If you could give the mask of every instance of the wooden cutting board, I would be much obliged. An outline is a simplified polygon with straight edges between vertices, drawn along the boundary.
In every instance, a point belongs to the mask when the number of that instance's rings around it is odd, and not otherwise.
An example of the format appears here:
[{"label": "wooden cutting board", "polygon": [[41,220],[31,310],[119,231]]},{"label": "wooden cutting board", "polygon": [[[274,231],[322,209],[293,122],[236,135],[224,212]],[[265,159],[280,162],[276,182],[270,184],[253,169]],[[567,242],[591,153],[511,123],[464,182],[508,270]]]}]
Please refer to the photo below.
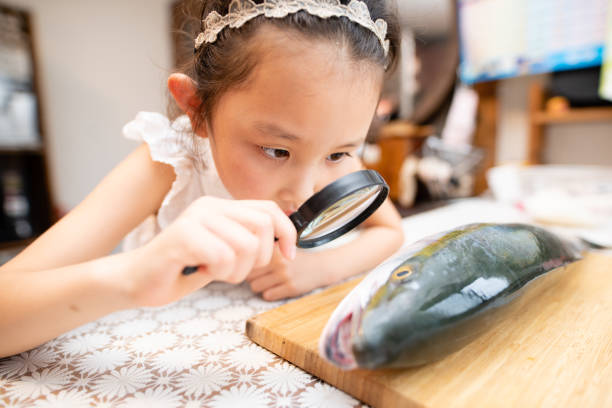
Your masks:
[{"label": "wooden cutting board", "polygon": [[365,370],[343,371],[321,359],[317,350],[320,333],[332,312],[340,301],[358,282],[352,281],[297,300],[254,317],[247,322],[247,335],[256,343],[373,407],[409,407],[418,406],[439,407],[458,406],[483,407],[612,407],[612,256],[592,253],[581,261],[539,280],[510,306],[496,327],[462,349],[437,362],[416,368],[400,370]]}]

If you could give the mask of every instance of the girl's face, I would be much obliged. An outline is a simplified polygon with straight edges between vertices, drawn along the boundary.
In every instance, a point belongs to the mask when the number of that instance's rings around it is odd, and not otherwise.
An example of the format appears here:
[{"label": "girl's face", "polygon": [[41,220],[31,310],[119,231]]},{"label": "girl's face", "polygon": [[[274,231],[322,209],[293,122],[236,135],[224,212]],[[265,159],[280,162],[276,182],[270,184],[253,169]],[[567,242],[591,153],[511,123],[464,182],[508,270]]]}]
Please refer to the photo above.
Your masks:
[{"label": "girl's face", "polygon": [[278,29],[270,28],[260,30],[254,41],[271,46],[260,54],[257,66],[244,86],[229,91],[222,96],[213,114],[213,123],[205,136],[209,136],[216,167],[225,186],[234,198],[273,200],[288,214],[294,211],[312,195],[336,179],[350,172],[360,169],[361,165],[356,153],[365,140],[378,101],[384,70],[369,63],[361,64],[355,62],[337,45],[324,41],[307,41],[300,37],[282,37]]}]

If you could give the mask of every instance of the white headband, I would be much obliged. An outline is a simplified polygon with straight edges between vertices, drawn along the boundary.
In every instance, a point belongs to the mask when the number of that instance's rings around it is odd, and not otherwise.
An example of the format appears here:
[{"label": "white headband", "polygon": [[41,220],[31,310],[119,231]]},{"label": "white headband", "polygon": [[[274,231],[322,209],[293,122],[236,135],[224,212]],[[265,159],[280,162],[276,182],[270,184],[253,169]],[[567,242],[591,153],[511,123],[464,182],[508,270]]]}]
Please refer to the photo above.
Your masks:
[{"label": "white headband", "polygon": [[385,56],[388,55],[390,41],[386,38],[388,26],[384,19],[373,21],[367,6],[363,1],[353,0],[347,5],[342,5],[339,0],[265,0],[259,4],[254,3],[253,0],[232,0],[229,6],[228,15],[222,16],[214,10],[203,20],[204,31],[199,34],[195,41],[195,50],[199,49],[203,43],[213,43],[217,40],[217,36],[225,27],[238,28],[247,22],[261,15],[270,18],[283,18],[290,14],[294,14],[300,11],[305,11],[310,14],[324,19],[332,17],[346,17],[350,20],[372,31],[378,38],[384,50]]}]

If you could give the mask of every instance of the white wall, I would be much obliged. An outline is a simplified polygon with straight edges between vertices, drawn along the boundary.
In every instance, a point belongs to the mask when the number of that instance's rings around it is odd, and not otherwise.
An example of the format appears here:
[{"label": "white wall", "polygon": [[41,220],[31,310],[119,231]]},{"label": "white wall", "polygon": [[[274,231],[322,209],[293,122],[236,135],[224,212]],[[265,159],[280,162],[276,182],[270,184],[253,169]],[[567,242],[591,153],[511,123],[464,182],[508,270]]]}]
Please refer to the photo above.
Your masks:
[{"label": "white wall", "polygon": [[172,66],[170,30],[170,0],[3,0],[3,3],[31,11],[36,50],[52,187],[55,204],[63,210],[71,209],[82,200],[109,171],[137,145],[122,138],[121,127],[141,110],[165,112],[166,101],[165,80]]},{"label": "white wall", "polygon": [[[545,147],[543,157],[544,163],[567,164],[591,164],[612,166],[612,121],[569,124],[560,124],[547,127],[545,131]],[[497,163],[522,161],[526,159],[527,145],[526,141],[528,129],[528,94],[529,84],[534,81],[545,83],[547,77],[543,75],[520,77],[501,81],[497,91],[500,105],[499,118]]]}]

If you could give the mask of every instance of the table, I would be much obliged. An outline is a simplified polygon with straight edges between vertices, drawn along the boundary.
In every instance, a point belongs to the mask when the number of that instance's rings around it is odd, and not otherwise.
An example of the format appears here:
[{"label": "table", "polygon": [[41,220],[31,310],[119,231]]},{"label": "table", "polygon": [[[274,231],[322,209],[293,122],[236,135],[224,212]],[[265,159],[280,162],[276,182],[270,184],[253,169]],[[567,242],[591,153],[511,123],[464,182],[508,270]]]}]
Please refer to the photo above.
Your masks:
[{"label": "table", "polygon": [[[360,402],[252,343],[245,335],[245,322],[249,317],[278,306],[285,302],[266,302],[251,292],[247,286],[213,283],[182,300],[160,308],[145,308],[118,312],[78,328],[33,350],[0,361],[0,406],[19,407],[191,407],[360,407]],[[527,218],[515,208],[502,206],[489,200],[471,199],[403,219],[406,245],[424,236],[471,222],[524,222]]]},{"label": "table", "polygon": [[283,302],[267,302],[252,293],[246,284],[237,286],[220,283],[213,283],[174,304],[158,308],[143,308],[118,312],[78,328],[34,349],[9,358],[0,359],[0,406],[17,407],[185,407],[353,407],[361,405],[358,401],[254,344],[243,334],[247,318],[279,305]]}]

